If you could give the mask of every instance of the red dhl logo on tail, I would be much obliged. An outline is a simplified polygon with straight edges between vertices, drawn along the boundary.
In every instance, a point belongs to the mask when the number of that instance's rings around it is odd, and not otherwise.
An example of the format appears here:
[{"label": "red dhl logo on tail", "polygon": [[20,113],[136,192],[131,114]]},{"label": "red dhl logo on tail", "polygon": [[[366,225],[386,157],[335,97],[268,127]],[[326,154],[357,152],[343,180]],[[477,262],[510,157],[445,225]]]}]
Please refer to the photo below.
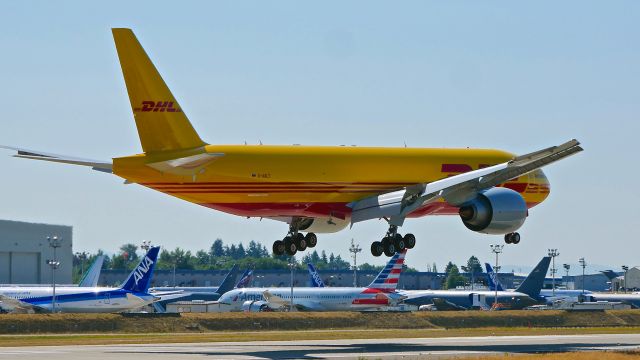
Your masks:
[{"label": "red dhl logo on tail", "polygon": [[177,107],[174,109],[174,101],[142,101],[142,108],[135,108],[134,111],[147,112],[181,112],[181,109]]}]

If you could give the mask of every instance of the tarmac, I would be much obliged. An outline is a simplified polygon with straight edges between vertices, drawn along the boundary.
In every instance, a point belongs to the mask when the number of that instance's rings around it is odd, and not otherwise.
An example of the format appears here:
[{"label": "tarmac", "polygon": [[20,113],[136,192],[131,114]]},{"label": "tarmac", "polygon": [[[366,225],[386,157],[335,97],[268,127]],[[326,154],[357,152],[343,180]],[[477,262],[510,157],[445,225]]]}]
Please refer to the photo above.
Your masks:
[{"label": "tarmac", "polygon": [[402,338],[351,340],[258,341],[252,342],[228,342],[127,345],[81,345],[26,347],[0,347],[0,359],[66,360],[105,359],[134,359],[138,360],[177,359],[181,360],[200,359],[356,359],[369,358],[373,359],[430,358],[428,359],[511,353],[516,354],[551,352],[586,351],[601,350],[633,350],[640,349],[640,334],[606,334],[598,335],[503,336],[434,338],[406,339]]}]

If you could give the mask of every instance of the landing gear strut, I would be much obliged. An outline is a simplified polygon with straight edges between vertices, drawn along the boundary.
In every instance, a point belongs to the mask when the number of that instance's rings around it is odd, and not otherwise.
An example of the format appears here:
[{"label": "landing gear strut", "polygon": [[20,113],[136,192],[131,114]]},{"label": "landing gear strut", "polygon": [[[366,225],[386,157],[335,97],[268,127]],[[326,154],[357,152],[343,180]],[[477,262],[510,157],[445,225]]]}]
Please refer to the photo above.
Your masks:
[{"label": "landing gear strut", "polygon": [[286,254],[291,256],[295,255],[299,251],[303,251],[309,248],[314,248],[317,244],[317,237],[314,233],[310,232],[305,235],[298,232],[298,228],[300,221],[294,220],[290,225],[289,231],[283,240],[278,240],[273,243],[272,251],[277,256]]},{"label": "landing gear strut", "polygon": [[515,232],[511,233],[505,234],[504,239],[505,243],[510,244],[518,244],[520,241],[520,235],[518,232]]},{"label": "landing gear strut", "polygon": [[412,249],[415,245],[416,237],[412,234],[407,234],[403,236],[397,233],[397,225],[390,225],[386,235],[382,240],[373,242],[371,246],[371,254],[376,257],[380,256],[384,253],[386,256],[391,257],[397,252],[407,249]]}]

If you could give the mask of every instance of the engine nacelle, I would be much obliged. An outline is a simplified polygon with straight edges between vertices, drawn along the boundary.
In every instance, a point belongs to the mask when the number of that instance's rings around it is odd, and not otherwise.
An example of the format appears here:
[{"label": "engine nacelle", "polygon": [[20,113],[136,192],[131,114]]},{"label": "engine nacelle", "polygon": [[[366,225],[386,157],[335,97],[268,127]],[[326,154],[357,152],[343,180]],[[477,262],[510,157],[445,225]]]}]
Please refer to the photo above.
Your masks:
[{"label": "engine nacelle", "polygon": [[243,303],[241,308],[243,312],[255,312],[274,311],[267,305],[269,304],[265,301],[256,301],[248,300]]},{"label": "engine nacelle", "polygon": [[332,233],[337,232],[345,228],[349,225],[350,221],[348,218],[344,219],[334,218],[308,218],[303,220],[298,230],[305,232],[324,233]]},{"label": "engine nacelle", "polygon": [[501,188],[495,187],[481,193],[473,200],[466,203],[459,208],[459,214],[465,226],[470,230],[487,234],[492,234],[496,235],[514,232],[523,225],[528,214],[526,202],[518,192],[507,188]]}]

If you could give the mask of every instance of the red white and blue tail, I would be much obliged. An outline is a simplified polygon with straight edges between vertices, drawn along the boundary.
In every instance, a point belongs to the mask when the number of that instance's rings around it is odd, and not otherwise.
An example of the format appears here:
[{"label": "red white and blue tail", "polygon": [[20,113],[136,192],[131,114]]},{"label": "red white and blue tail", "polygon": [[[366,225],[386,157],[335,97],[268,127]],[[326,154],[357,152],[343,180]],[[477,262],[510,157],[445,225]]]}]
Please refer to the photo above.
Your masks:
[{"label": "red white and blue tail", "polygon": [[395,254],[389,261],[385,267],[378,275],[368,287],[368,288],[385,290],[390,291],[394,291],[397,287],[399,278],[401,274],[403,266],[406,253],[406,249],[402,251]]}]

